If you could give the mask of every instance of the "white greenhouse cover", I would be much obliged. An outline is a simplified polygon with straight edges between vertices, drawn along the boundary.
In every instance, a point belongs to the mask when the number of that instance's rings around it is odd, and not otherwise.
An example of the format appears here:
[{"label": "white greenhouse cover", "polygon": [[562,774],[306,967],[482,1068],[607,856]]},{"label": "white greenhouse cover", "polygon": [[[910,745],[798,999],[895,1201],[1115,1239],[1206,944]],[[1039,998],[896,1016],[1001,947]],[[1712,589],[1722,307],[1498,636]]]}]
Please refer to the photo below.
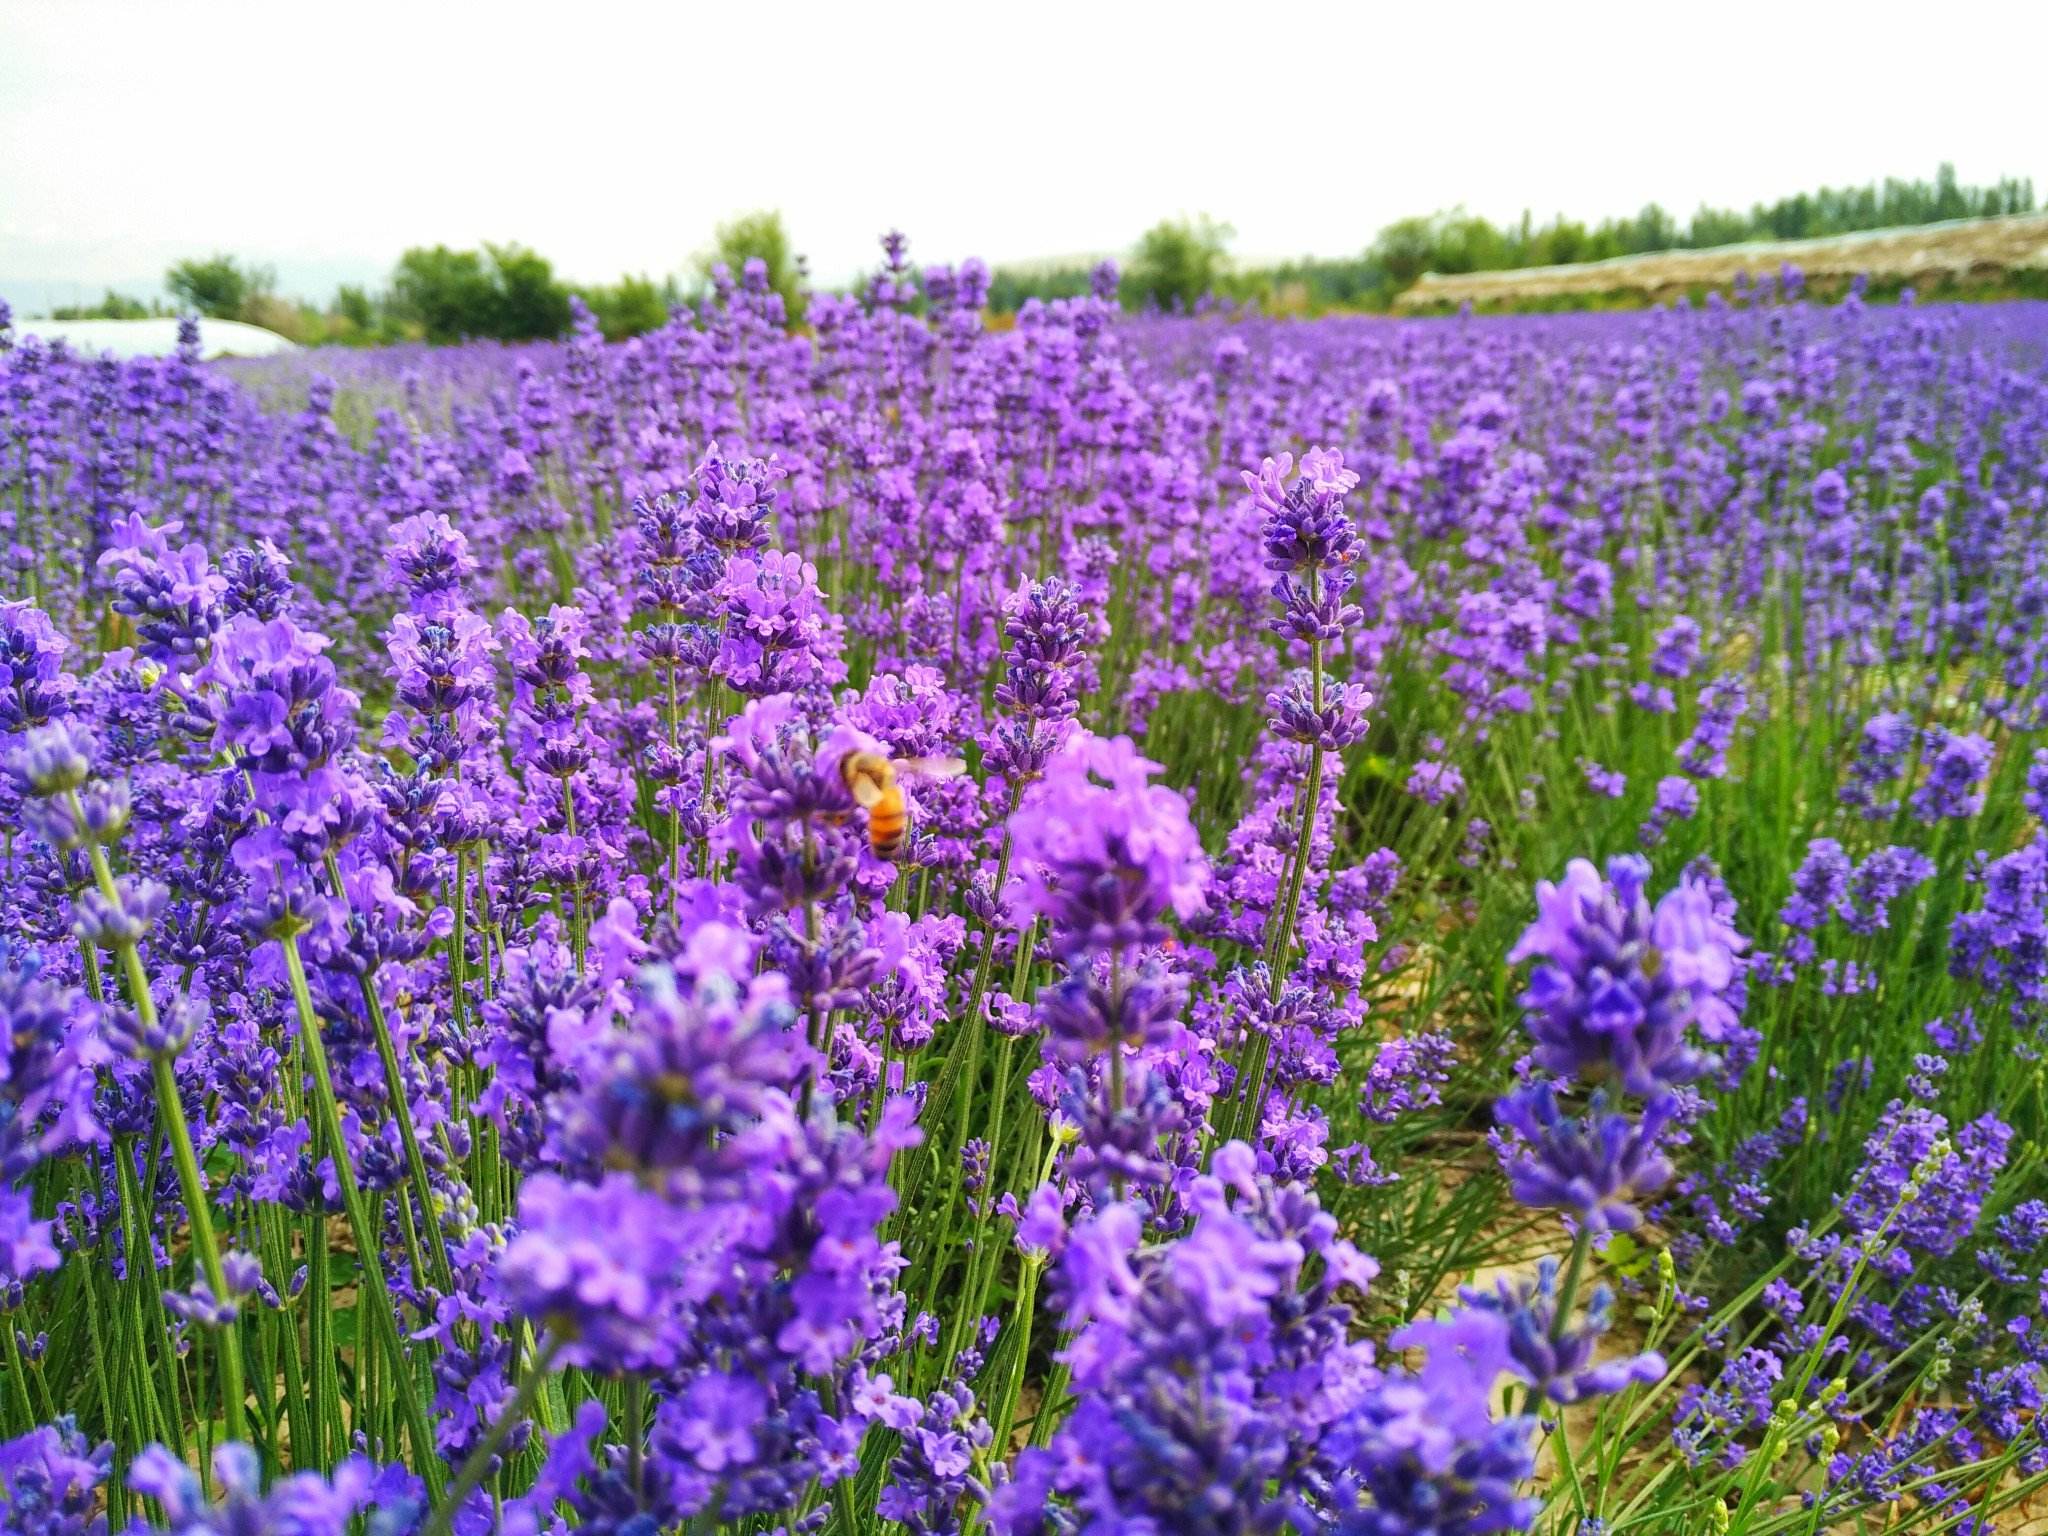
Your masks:
[{"label": "white greenhouse cover", "polygon": [[[16,317],[14,324],[15,337],[37,336],[47,342],[61,339],[76,352],[91,355],[110,353],[121,358],[170,355],[177,349],[178,321],[174,318],[126,320],[53,320]],[[200,349],[202,357],[237,356],[261,356],[300,350],[296,344],[276,333],[254,325],[222,319],[200,319]]]}]

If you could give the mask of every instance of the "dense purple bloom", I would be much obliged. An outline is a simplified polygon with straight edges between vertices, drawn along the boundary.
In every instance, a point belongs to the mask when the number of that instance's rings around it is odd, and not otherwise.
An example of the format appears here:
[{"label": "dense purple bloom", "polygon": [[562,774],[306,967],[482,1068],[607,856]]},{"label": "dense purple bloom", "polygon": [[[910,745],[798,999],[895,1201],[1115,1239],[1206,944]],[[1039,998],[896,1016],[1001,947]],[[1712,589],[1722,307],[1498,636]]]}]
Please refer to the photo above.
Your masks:
[{"label": "dense purple bloom", "polygon": [[1689,676],[1699,659],[1701,643],[1701,629],[1691,617],[1682,616],[1673,620],[1656,638],[1656,649],[1652,658],[1652,670],[1659,677],[1676,680]]},{"label": "dense purple bloom", "polygon": [[725,610],[723,638],[717,666],[727,683],[740,693],[756,697],[807,686],[841,683],[847,674],[842,652],[843,621],[826,606],[814,566],[795,554],[770,550],[734,557],[727,566],[718,590]]},{"label": "dense purple bloom", "polygon": [[1082,670],[1087,660],[1082,646],[1094,631],[1072,586],[1055,578],[1033,583],[1012,594],[1003,605],[1003,632],[1010,645],[1004,657],[1003,677],[994,694],[999,713],[986,756],[989,772],[1021,782],[1035,777],[1073,729],[1068,723],[1078,711]]},{"label": "dense purple bloom", "polygon": [[1876,849],[1859,863],[1851,876],[1841,914],[1850,931],[1860,934],[1874,933],[1889,928],[1891,904],[1908,891],[1934,877],[1937,872],[1935,864],[1915,848],[1892,846]]},{"label": "dense purple bloom", "polygon": [[1264,519],[1261,533],[1268,569],[1287,573],[1325,567],[1343,558],[1356,536],[1343,500],[1359,483],[1359,475],[1345,468],[1340,452],[1313,449],[1302,457],[1299,476],[1288,478],[1294,466],[1291,454],[1265,460],[1257,473],[1246,471],[1242,477]]},{"label": "dense purple bloom", "polygon": [[1682,776],[1672,775],[1659,780],[1649,818],[1640,826],[1639,835],[1645,847],[1655,847],[1662,839],[1670,822],[1691,820],[1697,813],[1699,806],[1699,792],[1696,785]]},{"label": "dense purple bloom", "polygon": [[35,1220],[27,1190],[0,1183],[0,1288],[23,1285],[36,1274],[55,1270],[62,1261],[53,1241],[53,1222]]},{"label": "dense purple bloom", "polygon": [[1780,921],[1795,929],[1811,932],[1827,922],[1838,906],[1846,901],[1852,868],[1848,855],[1836,839],[1822,838],[1809,843],[1804,859],[1792,876],[1792,893],[1778,915]]},{"label": "dense purple bloom", "polygon": [[[1103,1527],[1250,1533],[1316,1510],[1325,1520],[1390,1521],[1431,1492],[1522,1509],[1491,1476],[1474,1477],[1475,1457],[1500,1434],[1486,1397],[1506,1353],[1475,1358],[1458,1348],[1434,1349],[1420,1378],[1371,1368],[1369,1352],[1350,1339],[1343,1290],[1368,1284],[1377,1267],[1345,1243],[1305,1189],[1262,1179],[1250,1148],[1236,1142],[1218,1150],[1210,1173],[1192,1184],[1193,1226],[1176,1241],[1139,1252],[1140,1223],[1132,1207],[1112,1204],[1067,1235],[1059,1275],[1074,1344],[1068,1355],[1080,1403],[1047,1452],[1027,1452],[989,1510],[990,1523],[1005,1534],[1042,1531],[1065,1510]],[[1431,1397],[1451,1414],[1426,1428],[1417,1411]],[[1523,1422],[1508,1421],[1524,1462],[1530,1452]],[[1450,1402],[1453,1377],[1477,1389]],[[1358,1530],[1406,1529],[1396,1524],[1359,1523]],[[1410,1341],[1432,1346],[1426,1326]]]},{"label": "dense purple bloom", "polygon": [[1639,1201],[1664,1187],[1673,1171],[1660,1149],[1661,1136],[1676,1110],[1668,1096],[1652,1100],[1640,1117],[1614,1111],[1602,1095],[1595,1094],[1581,1115],[1566,1113],[1550,1084],[1537,1081],[1496,1102],[1495,1115],[1502,1129],[1495,1133],[1496,1148],[1516,1201],[1533,1208],[1559,1210],[1593,1231],[1633,1231],[1642,1221]]},{"label": "dense purple bloom", "polygon": [[[631,1169],[651,1176],[686,1173],[691,1190],[724,1195],[743,1187],[752,1165],[754,1137],[789,1113],[788,1098],[809,1055],[783,978],[772,973],[741,985],[728,970],[707,968],[687,977],[670,968],[650,968],[642,977],[628,1028],[616,1032],[593,1019],[587,1039],[576,1043],[556,1035],[554,1049],[568,1056],[579,1084],[555,1100],[555,1146],[570,1166]],[[718,956],[721,966],[745,967],[751,950],[741,933],[708,925],[696,934],[696,957]]]},{"label": "dense purple bloom", "polygon": [[1687,1038],[1692,1028],[1709,1044],[1727,1038],[1738,1017],[1728,998],[1745,940],[1724,920],[1703,884],[1685,877],[1652,907],[1646,895],[1648,865],[1638,858],[1611,860],[1605,881],[1585,860],[1573,860],[1562,884],[1538,883],[1539,916],[1510,953],[1509,960],[1540,959],[1522,999],[1538,1065],[1565,1076],[1614,1076],[1625,1090],[1640,1096],[1692,1081],[1708,1070],[1712,1061]]},{"label": "dense purple bloom", "polygon": [[1684,772],[1696,778],[1719,779],[1727,773],[1727,754],[1733,742],[1737,725],[1748,707],[1747,692],[1740,680],[1730,677],[1710,681],[1700,690],[1698,718],[1693,731],[1678,747],[1678,760]]},{"label": "dense purple bloom", "polygon": [[1425,760],[1417,763],[1411,771],[1407,781],[1407,792],[1432,805],[1437,805],[1463,792],[1465,786],[1462,774],[1455,765],[1431,760]]},{"label": "dense purple bloom", "polygon": [[593,1186],[542,1174],[528,1180],[521,1193],[520,1228],[499,1263],[499,1277],[508,1305],[560,1342],[563,1362],[606,1372],[662,1367],[672,1362],[677,1347],[674,1272],[694,1239],[661,1196],[645,1191],[626,1174],[612,1174]]},{"label": "dense purple bloom", "polygon": [[1620,799],[1627,793],[1627,779],[1625,775],[1617,771],[1608,769],[1592,759],[1581,759],[1580,765],[1587,787],[1596,794],[1609,799]]},{"label": "dense purple bloom", "polygon": [[774,513],[777,498],[772,488],[785,474],[776,463],[747,458],[726,458],[715,442],[710,445],[697,471],[693,523],[702,542],[729,552],[757,549],[768,541],[767,521]]},{"label": "dense purple bloom", "polygon": [[1373,694],[1362,685],[1324,680],[1319,704],[1315,682],[1305,670],[1292,673],[1284,687],[1266,696],[1271,726],[1279,738],[1338,752],[1364,739],[1368,729],[1365,713],[1373,703]]},{"label": "dense purple bloom", "polygon": [[[258,1454],[248,1445],[229,1443],[218,1446],[213,1453],[213,1479],[221,1497],[209,1501],[193,1471],[164,1447],[154,1445],[137,1457],[128,1474],[129,1487],[156,1500],[175,1536],[347,1536],[356,1517],[375,1510],[380,1528],[396,1536],[418,1529],[426,1514],[419,1481],[399,1468],[381,1467],[357,1455],[336,1466],[330,1479],[314,1472],[297,1473],[264,1490]],[[139,1520],[129,1529],[138,1536],[157,1528]]]},{"label": "dense purple bloom", "polygon": [[876,1508],[882,1518],[900,1522],[915,1536],[952,1536],[964,1528],[959,1513],[972,1487],[975,1461],[987,1455],[994,1435],[985,1419],[977,1414],[975,1394],[961,1381],[940,1387],[925,1404],[910,1404],[909,1422],[895,1425],[901,1435],[901,1447],[889,1466],[889,1478]]},{"label": "dense purple bloom", "polygon": [[11,735],[43,724],[69,709],[76,681],[63,671],[63,660],[69,644],[42,610],[23,602],[0,603],[0,731]]},{"label": "dense purple bloom", "polygon": [[1083,734],[1072,739],[1054,758],[1010,822],[1019,887],[1016,901],[1020,912],[1047,920],[1052,951],[1066,959],[1091,951],[1127,951],[1158,943],[1167,936],[1166,915],[1190,918],[1203,911],[1208,868],[1181,795],[1150,781],[1158,766],[1137,754],[1127,737],[1108,740]]},{"label": "dense purple bloom", "polygon": [[1890,1245],[1875,1262],[1882,1269],[1908,1271],[1915,1253],[1945,1258],[1976,1226],[1979,1210],[2005,1160],[2012,1129],[1989,1113],[1951,1132],[1947,1118],[1922,1106],[1894,1102],[1865,1142],[1865,1163],[1855,1186],[1842,1201],[1842,1211],[1852,1231],[1865,1238],[1881,1235]]},{"label": "dense purple bloom", "polygon": [[0,1527],[23,1536],[103,1536],[108,1524],[101,1510],[101,1488],[108,1476],[113,1448],[105,1443],[94,1450],[70,1419],[38,1427],[17,1438],[0,1443]]},{"label": "dense purple bloom", "polygon": [[1982,871],[1983,899],[1981,909],[1956,915],[1949,938],[1950,968],[1953,974],[1973,978],[1991,992],[2010,994],[2016,1017],[2039,1026],[2041,1005],[2048,1000],[2048,839],[2039,838],[1987,864]]},{"label": "dense purple bloom", "polygon": [[[86,1070],[91,1039],[82,995],[51,982],[36,959],[0,946],[0,1062],[0,1181],[18,1180],[42,1160],[105,1139],[94,1115],[92,1075]],[[13,1216],[16,1242],[24,1240],[26,1209]]]},{"label": "dense purple bloom", "polygon": [[1881,800],[1880,794],[1896,781],[1905,768],[1917,731],[1910,717],[1896,712],[1881,712],[1866,720],[1842,795],[1844,803],[1861,810],[1868,819],[1888,818],[1896,808],[1896,801]]},{"label": "dense purple bloom", "polygon": [[1538,1506],[1520,1490],[1535,1468],[1534,1424],[1529,1418],[1492,1418],[1492,1386],[1512,1361],[1510,1328],[1503,1318],[1469,1307],[1448,1319],[1415,1322],[1391,1337],[1393,1347],[1424,1349],[1427,1361],[1417,1373],[1387,1372],[1337,1438],[1334,1457],[1356,1480],[1361,1504],[1340,1518],[1336,1528],[1346,1536],[1471,1536],[1530,1527]]},{"label": "dense purple bloom", "polygon": [[2035,752],[2027,770],[2026,785],[2023,801],[2025,809],[2039,821],[2048,822],[2048,747]]},{"label": "dense purple bloom", "polygon": [[1938,729],[1928,731],[1923,748],[1923,779],[1908,800],[1913,813],[1925,822],[1974,816],[1983,807],[1982,781],[1989,770],[1994,749],[1990,740],[1981,736],[1954,734]]}]

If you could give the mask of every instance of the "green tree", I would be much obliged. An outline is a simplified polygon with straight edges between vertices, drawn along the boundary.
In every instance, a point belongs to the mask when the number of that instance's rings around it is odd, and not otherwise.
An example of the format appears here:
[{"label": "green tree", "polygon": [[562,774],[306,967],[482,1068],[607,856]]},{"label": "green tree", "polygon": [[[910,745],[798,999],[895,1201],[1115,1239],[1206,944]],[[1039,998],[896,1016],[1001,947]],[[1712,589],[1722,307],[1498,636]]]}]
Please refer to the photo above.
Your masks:
[{"label": "green tree", "polygon": [[441,245],[430,248],[413,247],[400,256],[392,282],[392,303],[398,314],[421,325],[429,342],[446,342],[496,334],[495,289],[482,256],[476,251],[458,251]]},{"label": "green tree", "polygon": [[209,259],[187,259],[176,264],[166,273],[166,286],[181,306],[211,318],[231,318],[239,317],[252,300],[270,294],[276,278],[271,268],[254,265],[244,266],[231,256],[218,254]]},{"label": "green tree", "polygon": [[338,288],[334,306],[335,313],[361,333],[370,333],[376,328],[376,320],[374,302],[365,288],[353,285],[343,285]]},{"label": "green tree", "polygon": [[1437,219],[1423,216],[1411,216],[1396,221],[1380,230],[1368,252],[1368,258],[1383,270],[1395,291],[1404,290],[1426,271],[1443,270],[1438,260]]},{"label": "green tree", "polygon": [[764,262],[770,287],[782,296],[789,321],[795,324],[802,316],[802,274],[780,211],[760,210],[738,216],[717,228],[712,249],[699,254],[693,261],[700,280],[708,284],[715,268],[723,264],[737,281],[751,258]]},{"label": "green tree", "polygon": [[550,262],[531,250],[515,243],[502,246],[487,244],[494,295],[496,327],[490,333],[508,341],[558,337],[568,330],[571,316],[568,289],[555,279]]},{"label": "green tree", "polygon": [[1227,272],[1226,242],[1236,233],[1230,226],[1201,215],[1194,219],[1165,220],[1154,226],[1139,240],[1123,280],[1126,297],[1141,305],[1189,309],[1200,299],[1218,291]]},{"label": "green tree", "polygon": [[607,341],[615,341],[655,330],[667,323],[670,307],[676,297],[671,284],[658,285],[645,276],[624,275],[616,285],[600,285],[580,291]]}]

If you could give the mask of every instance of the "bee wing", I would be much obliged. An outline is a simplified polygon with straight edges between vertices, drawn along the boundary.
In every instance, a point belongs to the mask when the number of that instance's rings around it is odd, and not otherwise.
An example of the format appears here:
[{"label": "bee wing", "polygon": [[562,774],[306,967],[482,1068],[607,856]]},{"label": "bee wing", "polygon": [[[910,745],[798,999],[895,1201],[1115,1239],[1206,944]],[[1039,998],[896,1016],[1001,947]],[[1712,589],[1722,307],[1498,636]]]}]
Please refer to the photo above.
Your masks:
[{"label": "bee wing", "polygon": [[865,809],[871,809],[881,801],[885,792],[882,786],[872,778],[864,774],[855,776],[848,782],[848,789],[858,805]]},{"label": "bee wing", "polygon": [[898,774],[934,780],[951,779],[965,772],[967,765],[963,759],[956,757],[929,757],[893,760],[892,765]]}]

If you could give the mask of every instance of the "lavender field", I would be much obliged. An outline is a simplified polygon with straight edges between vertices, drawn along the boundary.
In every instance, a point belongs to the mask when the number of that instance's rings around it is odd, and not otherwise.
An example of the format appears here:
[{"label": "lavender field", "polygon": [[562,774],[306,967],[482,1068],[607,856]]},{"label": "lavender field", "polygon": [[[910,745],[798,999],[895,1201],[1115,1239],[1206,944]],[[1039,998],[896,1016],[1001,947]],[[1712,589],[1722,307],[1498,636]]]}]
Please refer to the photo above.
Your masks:
[{"label": "lavender field", "polygon": [[982,266],[913,268],[893,237],[882,273],[855,296],[812,295],[802,327],[754,269],[634,341],[374,349],[238,363],[84,358],[0,331],[0,749],[6,817],[0,951],[0,1530],[293,1536],[713,1532],[1422,1536],[2024,1531],[2048,1509],[2048,1065],[2048,306],[1809,303],[1789,279],[1728,300],[1629,314],[1431,320],[1126,317],[1113,287],[990,321]]}]

